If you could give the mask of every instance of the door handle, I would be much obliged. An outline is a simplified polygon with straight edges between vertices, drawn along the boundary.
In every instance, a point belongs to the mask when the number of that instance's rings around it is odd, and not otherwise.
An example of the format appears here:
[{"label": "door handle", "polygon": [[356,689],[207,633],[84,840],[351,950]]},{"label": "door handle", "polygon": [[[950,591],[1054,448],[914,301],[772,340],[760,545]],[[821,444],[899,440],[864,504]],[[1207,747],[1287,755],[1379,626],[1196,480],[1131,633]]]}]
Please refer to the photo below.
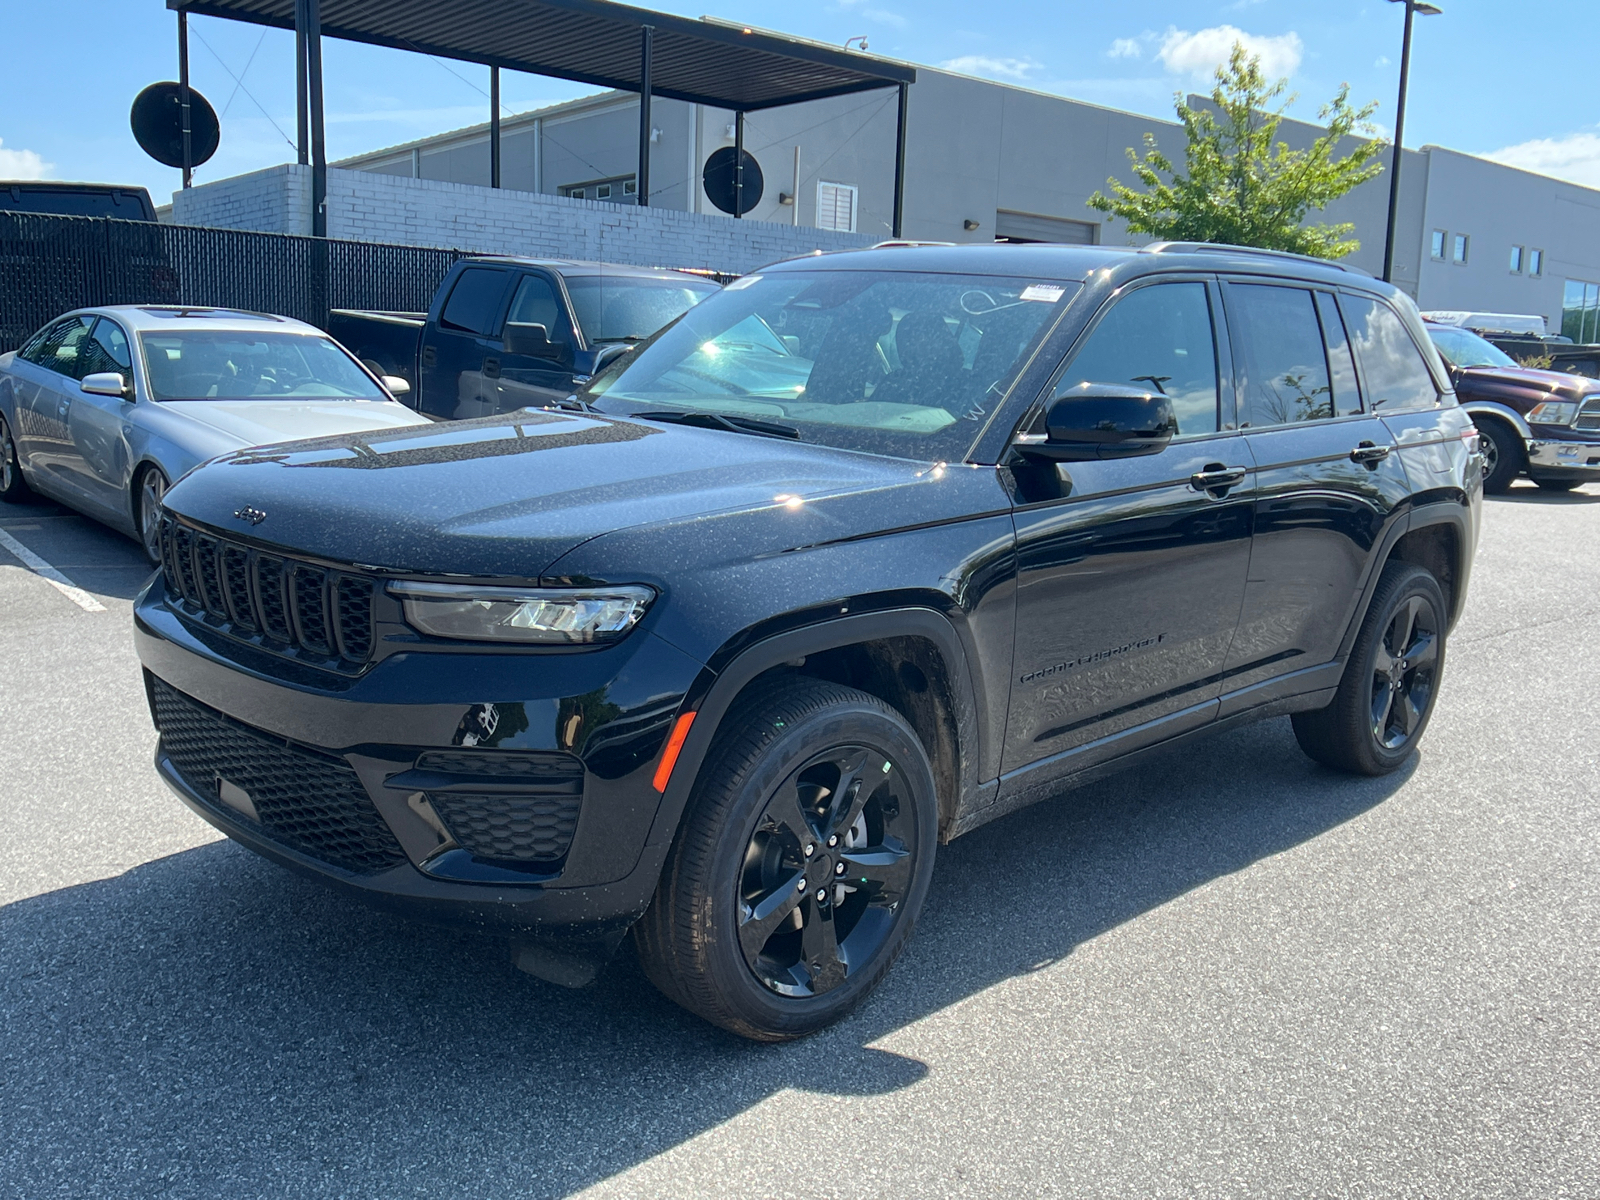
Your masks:
[{"label": "door handle", "polygon": [[1191,476],[1190,484],[1195,490],[1205,492],[1219,499],[1231,488],[1243,480],[1249,471],[1244,467],[1228,467],[1220,463],[1213,463]]},{"label": "door handle", "polygon": [[491,356],[484,359],[482,369],[482,373],[486,378],[493,379],[498,379],[500,376],[500,358]]},{"label": "door handle", "polygon": [[1392,447],[1385,445],[1378,445],[1370,441],[1363,441],[1349,453],[1351,462],[1373,466],[1387,458],[1391,451]]},{"label": "door handle", "polygon": [[426,368],[432,368],[436,366],[437,358],[436,349],[433,345],[428,345],[423,348],[421,355],[421,365]]}]

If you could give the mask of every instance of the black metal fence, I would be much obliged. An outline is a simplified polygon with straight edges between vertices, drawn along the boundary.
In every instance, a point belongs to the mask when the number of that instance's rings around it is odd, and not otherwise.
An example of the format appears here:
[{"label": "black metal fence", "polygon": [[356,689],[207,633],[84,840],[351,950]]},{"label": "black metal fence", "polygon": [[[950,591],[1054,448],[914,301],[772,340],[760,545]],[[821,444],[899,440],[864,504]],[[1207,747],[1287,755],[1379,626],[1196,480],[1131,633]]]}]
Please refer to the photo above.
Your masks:
[{"label": "black metal fence", "polygon": [[215,305],[290,316],[325,328],[330,308],[365,308],[396,311],[426,311],[440,282],[464,251],[327,240],[300,236],[83,217],[45,215],[0,211],[0,353],[16,348],[35,330],[61,313],[81,307],[115,304]]}]

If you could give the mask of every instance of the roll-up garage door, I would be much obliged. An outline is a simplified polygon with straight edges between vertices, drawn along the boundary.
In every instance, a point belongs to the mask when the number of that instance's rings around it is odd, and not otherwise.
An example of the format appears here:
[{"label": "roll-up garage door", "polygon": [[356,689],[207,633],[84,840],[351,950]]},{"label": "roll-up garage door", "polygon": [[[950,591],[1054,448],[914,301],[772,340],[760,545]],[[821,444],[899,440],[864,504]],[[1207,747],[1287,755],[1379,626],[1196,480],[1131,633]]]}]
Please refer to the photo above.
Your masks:
[{"label": "roll-up garage door", "polygon": [[1094,223],[1011,211],[999,210],[996,215],[995,235],[997,239],[1033,242],[1048,242],[1087,245],[1096,244],[1098,226]]}]

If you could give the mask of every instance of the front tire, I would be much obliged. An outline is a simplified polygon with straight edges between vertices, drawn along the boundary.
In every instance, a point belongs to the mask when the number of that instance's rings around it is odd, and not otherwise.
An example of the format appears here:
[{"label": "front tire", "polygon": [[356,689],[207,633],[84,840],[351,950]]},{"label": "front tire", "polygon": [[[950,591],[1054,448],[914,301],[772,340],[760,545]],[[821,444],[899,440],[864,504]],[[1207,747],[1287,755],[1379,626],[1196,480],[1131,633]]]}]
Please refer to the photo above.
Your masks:
[{"label": "front tire", "polygon": [[1474,422],[1478,430],[1481,451],[1485,459],[1483,488],[1486,494],[1504,494],[1525,467],[1526,451],[1521,438],[1510,425],[1497,419],[1475,417]]},{"label": "front tire", "polygon": [[1442,590],[1432,574],[1412,563],[1392,562],[1386,565],[1352,650],[1333,702],[1324,709],[1292,715],[1296,738],[1306,755],[1325,765],[1354,774],[1377,776],[1393,772],[1408,759],[1426,730],[1437,696],[1445,662],[1447,607]]},{"label": "front tire", "polygon": [[162,503],[169,484],[165,475],[159,468],[148,466],[137,477],[134,492],[134,513],[136,530],[145,553],[152,565],[161,566],[160,519]]},{"label": "front tire", "polygon": [[17,453],[15,441],[9,426],[3,415],[0,415],[0,501],[13,504],[26,502],[33,493],[23,475]]},{"label": "front tire", "polygon": [[712,1023],[753,1040],[780,1041],[805,1036],[835,1021],[856,1006],[880,982],[909,937],[926,894],[935,854],[938,810],[933,776],[924,748],[905,719],[883,701],[857,690],[812,679],[788,678],[739,701],[744,715],[719,732],[677,836],[651,907],[633,931],[646,975],[671,999]]}]

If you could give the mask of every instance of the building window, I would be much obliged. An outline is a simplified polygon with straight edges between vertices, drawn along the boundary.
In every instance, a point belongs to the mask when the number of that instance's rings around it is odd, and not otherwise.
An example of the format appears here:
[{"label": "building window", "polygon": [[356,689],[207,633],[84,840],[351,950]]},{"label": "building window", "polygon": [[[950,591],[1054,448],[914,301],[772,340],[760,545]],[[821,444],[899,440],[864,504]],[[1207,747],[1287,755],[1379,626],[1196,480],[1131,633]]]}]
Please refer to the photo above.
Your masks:
[{"label": "building window", "polygon": [[1444,261],[1446,254],[1447,231],[1440,229],[1434,229],[1431,235],[1430,253],[1432,258],[1439,261]]},{"label": "building window", "polygon": [[1519,274],[1523,273],[1524,253],[1524,247],[1519,245],[1513,245],[1510,250],[1509,267],[1510,273]]},{"label": "building window", "polygon": [[594,200],[612,203],[636,204],[636,184],[634,176],[630,175],[558,186],[558,194],[567,198]]},{"label": "building window", "polygon": [[817,215],[816,226],[821,229],[844,232],[856,232],[857,220],[857,188],[852,185],[819,181],[817,197]]},{"label": "building window", "polygon": [[1453,237],[1451,260],[1457,264],[1466,264],[1468,260],[1469,240],[1468,235],[1458,233]]},{"label": "building window", "polygon": [[1600,284],[1576,280],[1567,280],[1564,287],[1561,333],[1579,344],[1592,344],[1600,339]]},{"label": "building window", "polygon": [[1530,277],[1542,277],[1543,249],[1534,248],[1528,251],[1527,260],[1527,272]]}]

